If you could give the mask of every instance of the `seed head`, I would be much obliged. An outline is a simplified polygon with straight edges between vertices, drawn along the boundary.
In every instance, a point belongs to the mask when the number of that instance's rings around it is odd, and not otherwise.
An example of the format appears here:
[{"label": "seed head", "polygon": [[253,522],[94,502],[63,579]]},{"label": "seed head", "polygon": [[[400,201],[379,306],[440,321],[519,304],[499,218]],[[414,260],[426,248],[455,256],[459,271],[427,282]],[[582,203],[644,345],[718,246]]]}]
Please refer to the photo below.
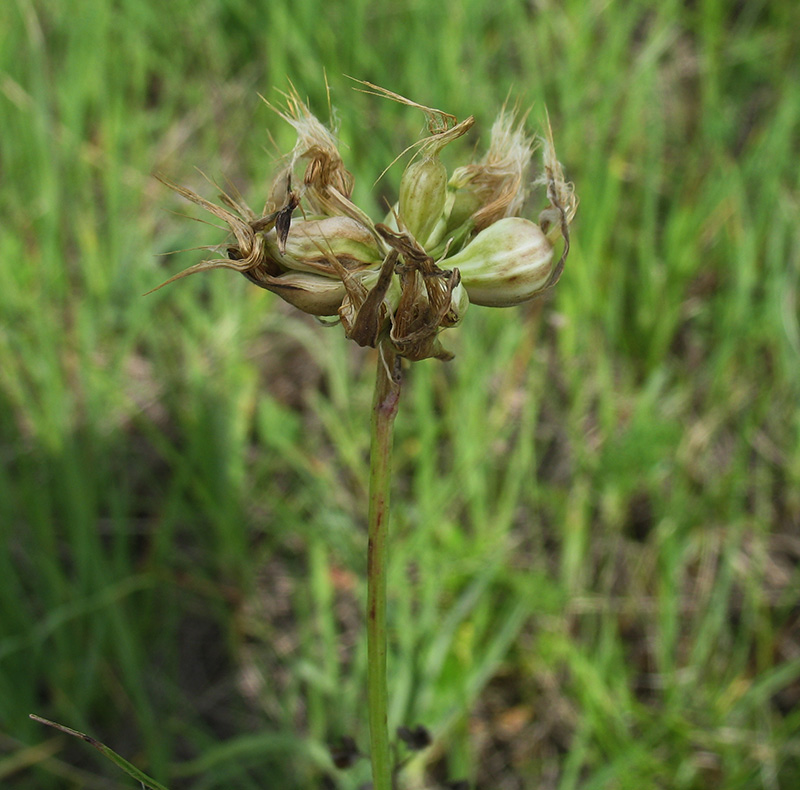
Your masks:
[{"label": "seed head", "polygon": [[[227,223],[232,237],[214,249],[218,256],[202,261],[166,281],[213,268],[231,268],[303,311],[316,316],[338,316],[347,337],[363,347],[389,343],[397,354],[410,360],[452,357],[440,344],[440,333],[460,323],[470,302],[486,306],[510,306],[529,300],[553,286],[561,275],[569,248],[569,230],[578,202],[556,156],[549,122],[541,143],[544,163],[543,172],[532,184],[544,186],[549,204],[538,215],[538,224],[520,216],[529,192],[527,174],[535,144],[514,111],[503,109],[492,128],[489,149],[479,161],[456,168],[450,177],[439,156],[442,149],[466,133],[474,123],[472,116],[460,123],[448,114],[419,104],[365,82],[369,91],[424,111],[428,119],[428,136],[410,147],[418,149],[401,178],[399,200],[385,223],[376,223],[351,200],[354,181],[339,152],[335,132],[318,121],[294,89],[285,95],[286,106],[275,111],[297,131],[297,141],[271,184],[260,217],[238,196],[220,193],[221,206],[211,203],[194,192],[160,177],[164,184]],[[558,244],[562,253],[554,264]]]}]

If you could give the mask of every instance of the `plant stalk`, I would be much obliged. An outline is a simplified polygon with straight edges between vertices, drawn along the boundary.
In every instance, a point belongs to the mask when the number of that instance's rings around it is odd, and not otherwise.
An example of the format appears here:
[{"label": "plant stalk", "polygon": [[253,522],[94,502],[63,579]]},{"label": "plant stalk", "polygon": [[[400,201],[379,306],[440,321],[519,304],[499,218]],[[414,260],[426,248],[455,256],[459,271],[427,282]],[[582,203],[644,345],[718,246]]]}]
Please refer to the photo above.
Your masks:
[{"label": "plant stalk", "polygon": [[368,714],[370,730],[370,753],[372,766],[373,790],[392,790],[392,771],[388,731],[387,646],[386,609],[387,546],[389,520],[389,505],[394,421],[398,410],[400,390],[400,359],[384,341],[379,347],[371,426],[369,513],[367,632],[368,672]]}]

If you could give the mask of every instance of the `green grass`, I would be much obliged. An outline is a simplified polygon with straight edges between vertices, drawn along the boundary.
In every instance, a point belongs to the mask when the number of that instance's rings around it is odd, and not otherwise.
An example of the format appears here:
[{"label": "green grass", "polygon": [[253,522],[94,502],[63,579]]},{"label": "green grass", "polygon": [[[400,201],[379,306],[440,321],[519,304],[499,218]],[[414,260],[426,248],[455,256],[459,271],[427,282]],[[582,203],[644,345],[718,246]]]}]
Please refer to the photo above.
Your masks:
[{"label": "green grass", "polygon": [[[26,717],[33,712],[90,733],[172,788],[320,788],[323,773],[347,790],[367,780],[367,765],[336,774],[324,744],[348,733],[366,745],[363,621],[368,430],[373,357],[226,271],[194,277],[144,298],[140,294],[197,259],[200,253],[155,254],[219,240],[217,232],[166,211],[189,211],[149,175],[157,169],[213,198],[194,168],[234,181],[254,204],[264,197],[275,155],[269,134],[287,151],[291,131],[260,100],[293,83],[323,118],[327,112],[323,68],[328,75],[358,202],[376,211],[397,192],[399,165],[372,191],[376,175],[423,130],[419,114],[353,90],[348,73],[478,122],[459,155],[483,138],[507,95],[533,106],[532,125],[550,111],[559,155],[581,198],[571,258],[552,300],[511,310],[471,309],[462,328],[448,333],[453,363],[421,362],[408,371],[397,429],[389,599],[391,725],[425,723],[438,740],[427,767],[439,779],[468,777],[480,788],[735,788],[776,790],[800,785],[800,453],[798,283],[800,276],[798,12],[792,3],[640,3],[397,2],[59,2],[20,0],[0,5],[0,783],[9,788],[125,788],[132,782],[82,743],[61,739]],[[419,778],[427,768],[417,759],[407,774]]]}]

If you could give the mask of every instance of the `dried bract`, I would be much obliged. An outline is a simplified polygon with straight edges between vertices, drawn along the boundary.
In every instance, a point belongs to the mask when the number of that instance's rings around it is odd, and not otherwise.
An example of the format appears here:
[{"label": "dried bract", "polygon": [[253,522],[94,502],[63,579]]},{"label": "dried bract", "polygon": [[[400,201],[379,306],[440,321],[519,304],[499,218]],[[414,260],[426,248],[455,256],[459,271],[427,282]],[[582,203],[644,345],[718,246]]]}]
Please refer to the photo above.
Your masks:
[{"label": "dried bract", "polygon": [[479,232],[501,218],[519,215],[528,193],[526,178],[534,148],[534,141],[524,133],[523,120],[518,123],[515,113],[504,108],[492,126],[490,147],[480,162],[456,168],[449,182],[453,201],[448,227],[454,228],[470,218]]},{"label": "dried bract", "polygon": [[286,95],[286,111],[275,111],[297,131],[297,140],[286,171],[292,173],[298,160],[308,160],[302,180],[304,189],[303,196],[314,214],[337,214],[340,200],[350,198],[354,183],[353,175],[346,169],[338,150],[338,144],[334,133],[323,125],[312,113],[296,92],[293,90]]}]

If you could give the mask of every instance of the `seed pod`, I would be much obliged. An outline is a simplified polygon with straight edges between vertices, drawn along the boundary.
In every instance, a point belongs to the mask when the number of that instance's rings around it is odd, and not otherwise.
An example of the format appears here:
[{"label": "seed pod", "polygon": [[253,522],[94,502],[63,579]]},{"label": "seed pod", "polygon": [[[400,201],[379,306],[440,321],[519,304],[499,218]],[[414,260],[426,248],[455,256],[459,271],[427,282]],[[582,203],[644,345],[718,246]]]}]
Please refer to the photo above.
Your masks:
[{"label": "seed pod", "polygon": [[471,189],[454,186],[454,180],[451,178],[448,188],[447,200],[450,210],[446,212],[446,232],[452,232],[466,223],[476,211],[480,209],[482,204],[479,195]]},{"label": "seed pod", "polygon": [[[432,134],[420,144],[419,157],[407,166],[401,180],[399,200],[399,216],[404,229],[426,248],[439,239],[431,239],[431,235],[443,215],[447,193],[447,170],[439,158],[439,152],[450,143],[464,134],[475,123],[472,116],[450,127],[450,121],[456,121],[451,115],[430,126]],[[428,108],[422,108],[434,115],[440,115],[439,111],[432,111]]]},{"label": "seed pod", "polygon": [[280,296],[283,300],[306,313],[317,316],[335,316],[346,294],[343,282],[319,275],[303,272],[288,272],[279,276],[265,275],[257,268],[242,273],[253,283]]},{"label": "seed pod", "polygon": [[481,232],[460,252],[446,259],[447,266],[460,269],[462,281],[473,304],[499,307],[516,305],[534,297],[548,286],[553,269],[553,247],[539,226],[525,218],[510,217],[499,220]]},{"label": "seed pod", "polygon": [[336,216],[313,220],[301,220],[293,222],[286,241],[284,254],[280,254],[277,237],[273,230],[265,236],[268,255],[283,267],[293,270],[309,272],[339,279],[338,272],[331,266],[331,258],[335,258],[347,271],[373,266],[383,260],[377,241],[368,228],[350,217]]},{"label": "seed pod", "polygon": [[424,153],[421,158],[410,163],[404,172],[401,180],[399,198],[399,213],[401,221],[409,233],[421,243],[425,243],[442,214],[445,202],[448,178],[446,169],[436,153],[432,154]]}]

